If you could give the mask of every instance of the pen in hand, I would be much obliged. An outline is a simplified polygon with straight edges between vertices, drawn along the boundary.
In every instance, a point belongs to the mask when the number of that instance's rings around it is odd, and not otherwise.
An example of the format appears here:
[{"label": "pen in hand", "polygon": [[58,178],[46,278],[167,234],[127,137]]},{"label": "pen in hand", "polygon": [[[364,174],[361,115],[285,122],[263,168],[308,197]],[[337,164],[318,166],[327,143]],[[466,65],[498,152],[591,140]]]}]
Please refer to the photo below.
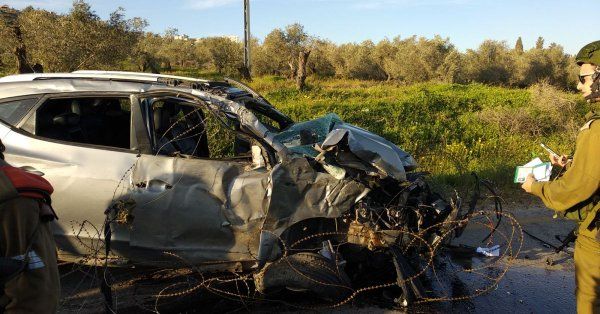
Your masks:
[{"label": "pen in hand", "polygon": [[569,162],[568,157],[564,155],[560,155],[555,152],[555,151],[549,148],[549,147],[542,143],[540,143],[540,146],[546,150],[548,152],[550,160],[553,165],[557,165],[563,167]]}]

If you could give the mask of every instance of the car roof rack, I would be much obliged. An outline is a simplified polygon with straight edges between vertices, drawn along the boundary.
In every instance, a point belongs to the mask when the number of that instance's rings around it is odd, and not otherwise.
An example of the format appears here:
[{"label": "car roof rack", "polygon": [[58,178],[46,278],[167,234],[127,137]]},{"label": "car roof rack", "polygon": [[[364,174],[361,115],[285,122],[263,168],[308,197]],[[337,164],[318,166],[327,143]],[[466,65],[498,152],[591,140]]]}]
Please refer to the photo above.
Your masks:
[{"label": "car roof rack", "polygon": [[159,82],[172,80],[173,81],[187,82],[202,83],[208,83],[208,80],[186,77],[180,76],[159,74],[140,72],[116,71],[87,70],[78,70],[71,73],[78,74],[86,74],[97,75],[103,77],[114,77],[125,78],[129,77],[135,79],[144,78],[150,80]]},{"label": "car roof rack", "polygon": [[12,75],[0,78],[0,82],[24,82],[37,80],[66,79],[100,79],[126,81],[132,81],[154,83],[162,83],[171,86],[205,84],[210,82],[207,80],[199,79],[179,76],[145,73],[118,71],[79,70],[69,73],[36,73]]}]

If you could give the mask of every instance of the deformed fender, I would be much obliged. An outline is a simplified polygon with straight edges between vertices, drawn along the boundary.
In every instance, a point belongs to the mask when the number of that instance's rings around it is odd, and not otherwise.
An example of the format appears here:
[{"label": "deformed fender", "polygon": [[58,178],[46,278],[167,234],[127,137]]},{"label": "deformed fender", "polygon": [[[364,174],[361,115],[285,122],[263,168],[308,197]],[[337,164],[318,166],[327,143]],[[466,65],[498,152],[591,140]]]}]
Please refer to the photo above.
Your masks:
[{"label": "deformed fender", "polygon": [[258,257],[260,266],[264,265],[266,261],[270,256],[279,236],[290,226],[300,221],[311,218],[335,218],[340,216],[345,212],[349,210],[370,191],[366,186],[354,180],[348,179],[338,180],[328,173],[316,171],[306,158],[294,158],[277,165],[273,169],[270,176],[272,189],[271,198],[266,218],[263,224]]},{"label": "deformed fender", "polygon": [[366,186],[352,179],[346,179],[338,180],[328,173],[316,171],[306,158],[295,158],[274,167],[271,173],[272,189],[271,201],[269,207],[263,229],[274,231],[278,233],[295,223],[308,218],[335,218],[353,207],[369,190]]}]

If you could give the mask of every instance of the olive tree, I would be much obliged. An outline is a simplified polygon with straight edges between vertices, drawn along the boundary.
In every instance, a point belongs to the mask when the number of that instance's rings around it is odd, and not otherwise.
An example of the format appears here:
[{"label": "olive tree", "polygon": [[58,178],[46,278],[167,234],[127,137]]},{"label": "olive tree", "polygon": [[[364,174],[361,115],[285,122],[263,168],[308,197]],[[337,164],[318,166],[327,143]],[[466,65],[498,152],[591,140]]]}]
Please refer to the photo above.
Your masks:
[{"label": "olive tree", "polygon": [[22,44],[27,50],[27,63],[31,65],[38,63],[49,71],[72,71],[85,68],[110,69],[119,68],[122,62],[130,57],[138,39],[142,34],[142,30],[148,24],[143,20],[138,18],[126,20],[121,7],[111,14],[108,20],[103,20],[92,11],[90,5],[83,1],[75,1],[68,14],[58,14],[29,7],[19,12],[17,21],[22,34]]}]

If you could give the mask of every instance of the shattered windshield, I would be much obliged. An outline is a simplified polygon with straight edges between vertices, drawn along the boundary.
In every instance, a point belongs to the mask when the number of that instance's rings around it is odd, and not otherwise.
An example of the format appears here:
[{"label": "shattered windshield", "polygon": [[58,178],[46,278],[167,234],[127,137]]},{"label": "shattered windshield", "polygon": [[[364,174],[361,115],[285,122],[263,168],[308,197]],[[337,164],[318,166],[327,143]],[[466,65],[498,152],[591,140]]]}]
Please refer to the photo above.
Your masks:
[{"label": "shattered windshield", "polygon": [[343,122],[337,114],[330,113],[320,118],[304,122],[294,124],[284,131],[277,134],[274,138],[285,146],[294,154],[310,156],[314,157],[319,153],[312,147],[318,143],[322,143],[335,125]]}]

